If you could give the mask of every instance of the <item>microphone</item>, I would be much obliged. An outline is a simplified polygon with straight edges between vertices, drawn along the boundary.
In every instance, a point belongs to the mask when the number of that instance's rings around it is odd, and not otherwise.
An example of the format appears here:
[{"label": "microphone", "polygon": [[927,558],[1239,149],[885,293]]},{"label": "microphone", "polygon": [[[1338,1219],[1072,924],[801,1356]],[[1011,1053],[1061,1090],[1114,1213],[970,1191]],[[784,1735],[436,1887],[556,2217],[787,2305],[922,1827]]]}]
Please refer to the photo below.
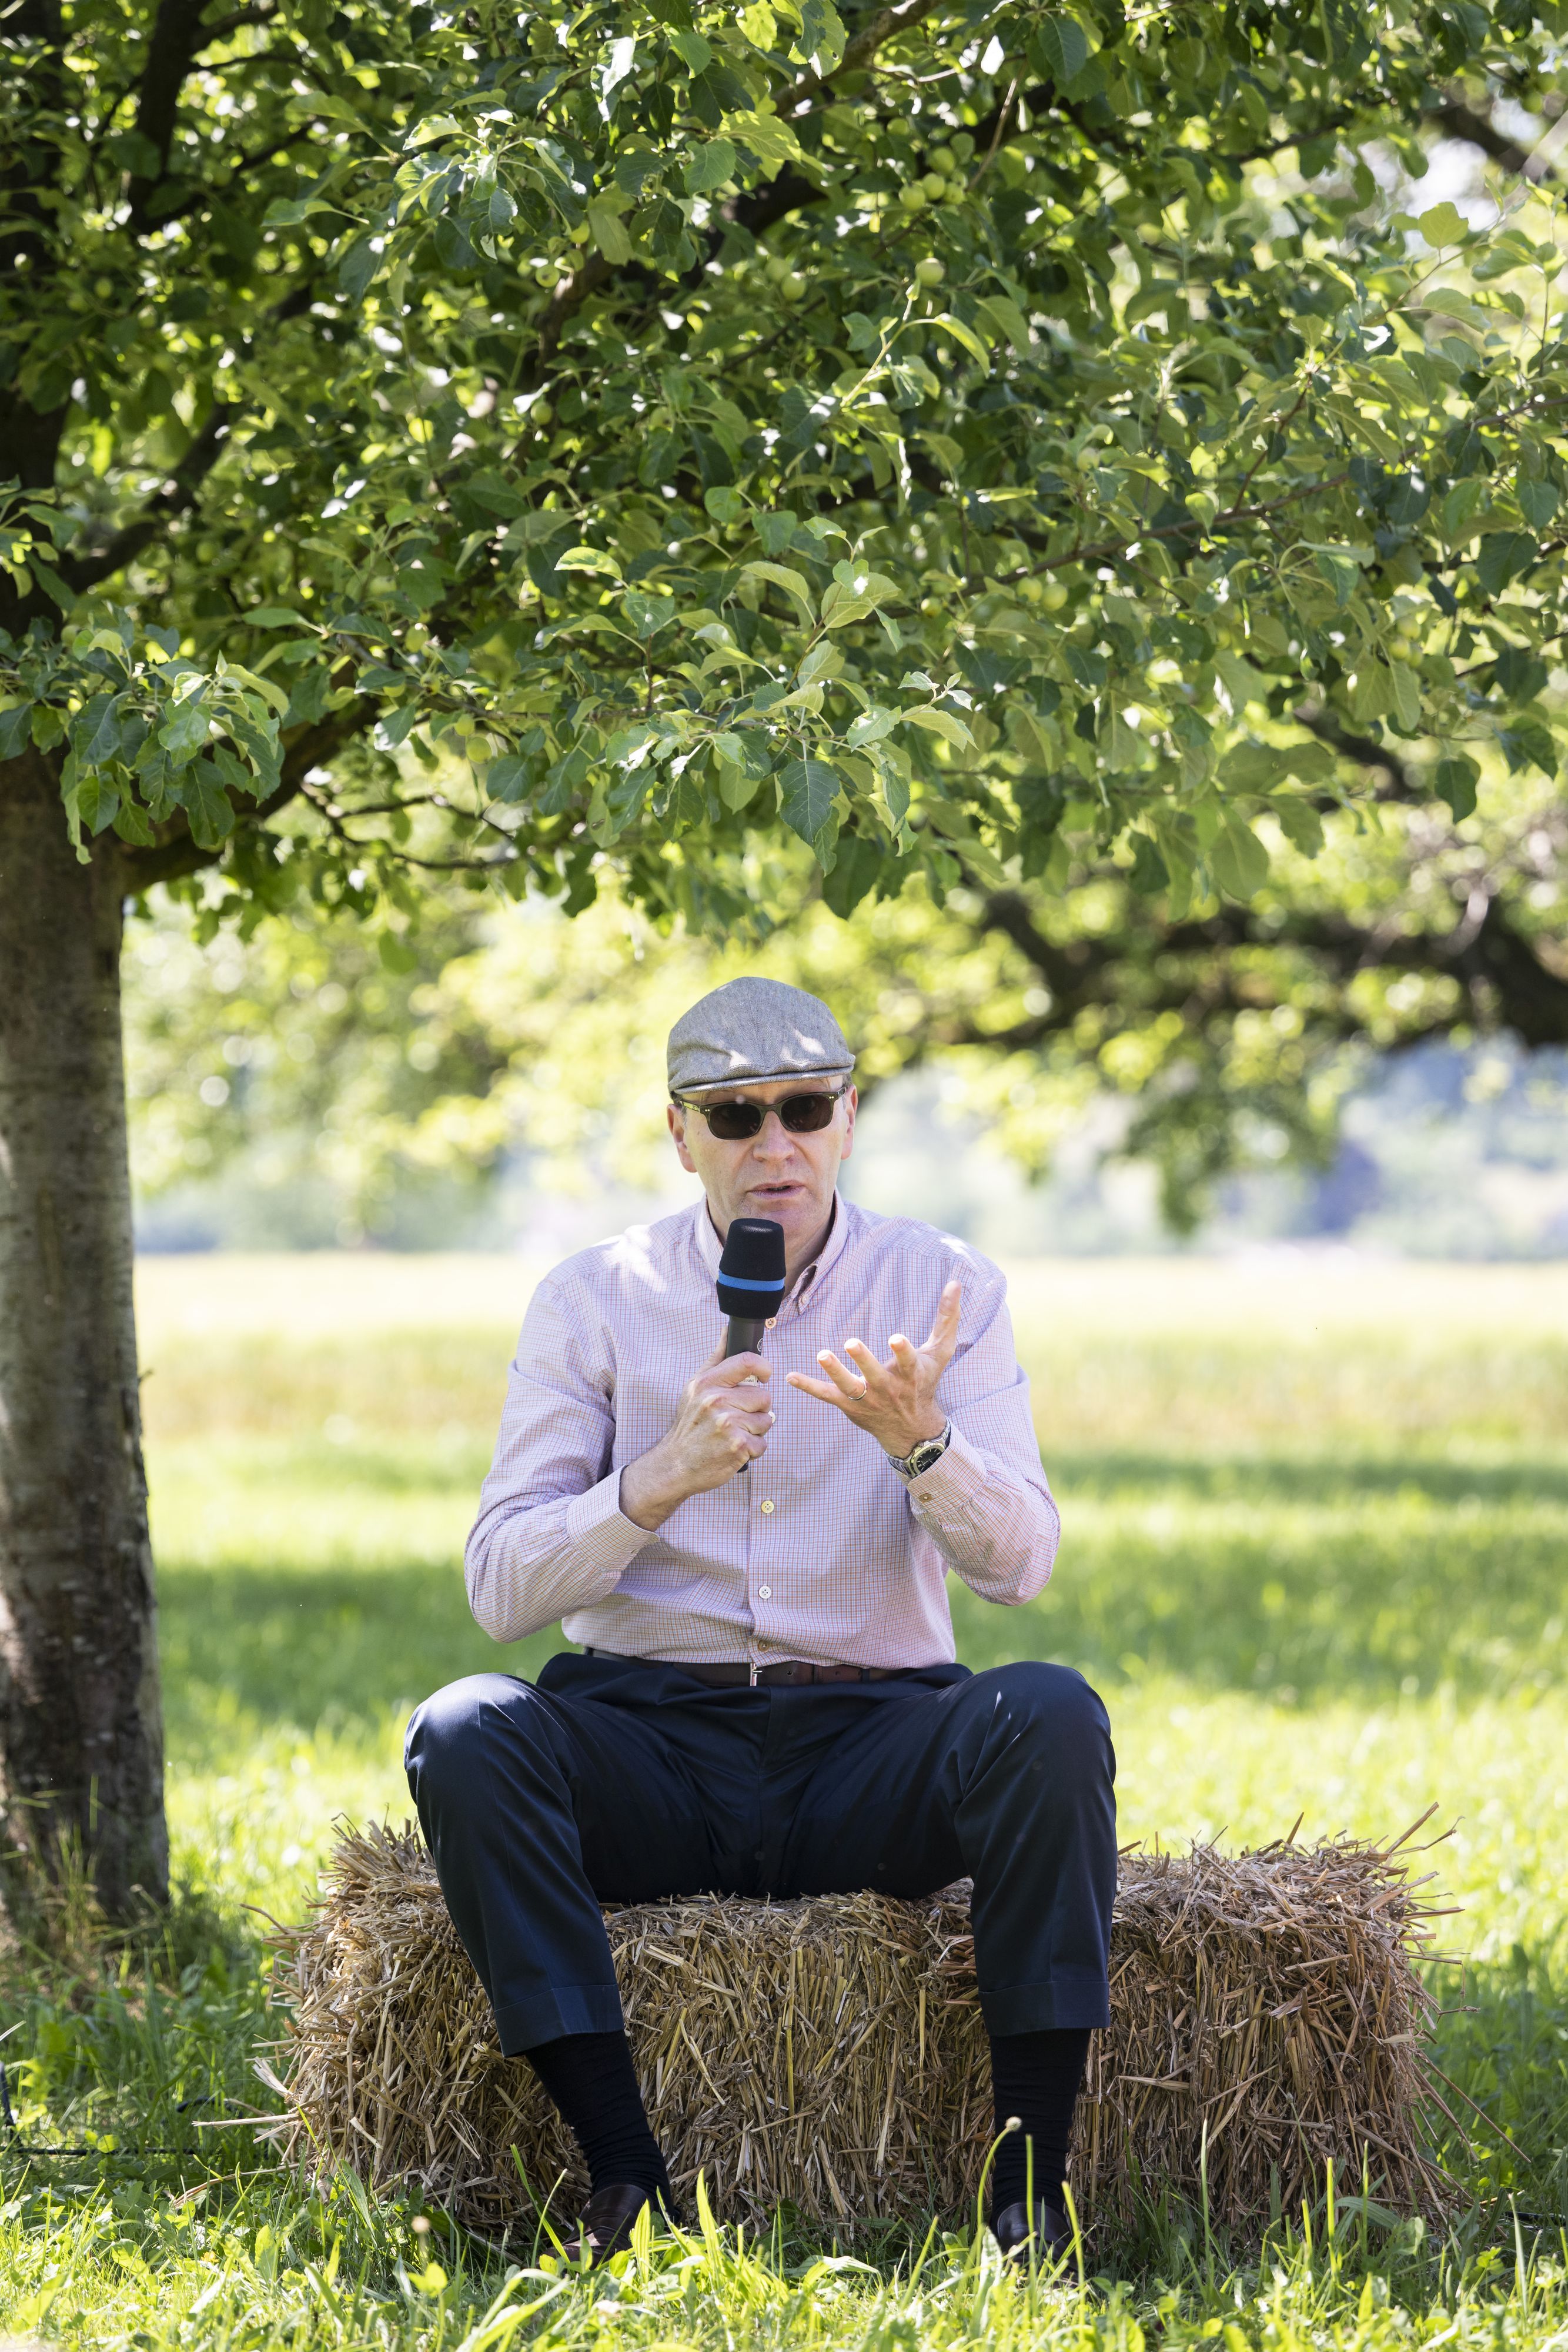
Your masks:
[{"label": "microphone", "polygon": [[774,1220],[738,1217],[731,1222],[723,1249],[716,1286],[719,1309],[728,1317],[725,1358],[760,1348],[768,1318],[777,1313],[782,1302],[786,1280],[783,1227]]}]

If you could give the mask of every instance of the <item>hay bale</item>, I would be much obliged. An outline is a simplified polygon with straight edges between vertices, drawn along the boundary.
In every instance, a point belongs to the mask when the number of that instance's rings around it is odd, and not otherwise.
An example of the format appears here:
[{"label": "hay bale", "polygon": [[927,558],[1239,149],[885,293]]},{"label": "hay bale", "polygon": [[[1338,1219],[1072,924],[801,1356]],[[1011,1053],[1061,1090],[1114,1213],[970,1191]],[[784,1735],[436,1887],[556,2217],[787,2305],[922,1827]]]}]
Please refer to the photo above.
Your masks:
[{"label": "hay bale", "polygon": [[[1312,1849],[1286,1843],[1252,1853],[1124,1854],[1113,1937],[1111,2032],[1096,2036],[1074,2151],[1074,2191],[1090,2219],[1131,2219],[1138,2187],[1197,2202],[1205,2167],[1210,2210],[1219,2223],[1246,2230],[1321,2191],[1324,2161],[1334,2158],[1343,2188],[1360,2185],[1364,2156],[1381,2196],[1406,2210],[1441,2210],[1446,2192],[1417,2137],[1429,2003],[1414,1969],[1424,1914],[1392,1851],[1343,1840]],[[975,1989],[967,1886],[910,1904],[869,1894],[779,1903],[710,1898],[622,1908],[605,1915],[631,2039],[653,2125],[688,2200],[700,2168],[719,2217],[759,2221],[782,2201],[841,2235],[867,2217],[971,2210],[992,2124],[988,2050]],[[413,1826],[343,1834],[313,1922],[279,1937],[277,1989],[290,2007],[281,2149],[320,2178],[344,2160],[376,2189],[414,2180],[471,2226],[493,2231],[521,2221],[554,2189],[553,2213],[576,2211],[587,2185],[572,2145],[528,2065],[499,2055],[485,1997],[448,1919],[429,1857]]]}]

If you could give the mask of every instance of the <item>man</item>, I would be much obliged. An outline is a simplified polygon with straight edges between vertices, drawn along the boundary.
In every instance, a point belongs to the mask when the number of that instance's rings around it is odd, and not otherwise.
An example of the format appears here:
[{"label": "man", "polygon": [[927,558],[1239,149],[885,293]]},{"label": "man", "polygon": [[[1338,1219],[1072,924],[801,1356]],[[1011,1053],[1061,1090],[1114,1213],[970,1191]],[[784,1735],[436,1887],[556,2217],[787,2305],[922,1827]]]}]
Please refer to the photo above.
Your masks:
[{"label": "man", "polygon": [[[853,1057],[826,1005],[779,982],[747,977],[711,992],[682,1017],[669,1036],[670,1128],[682,1165],[703,1179],[701,1203],[573,1256],[541,1284],[528,1308],[465,1566],[474,1615],[498,1641],[517,1640],[559,1619],[584,1653],[551,1658],[534,1685],[494,1673],[442,1690],[413,1717],[405,1753],[410,1782],[452,1917],[492,2000],[502,2051],[528,2057],[584,2152],[592,2183],[572,2252],[601,2261],[625,2242],[643,2205],[672,2194],[632,2069],[601,1906],[706,1892],[783,1897],[870,1888],[911,1898],[972,1876],[976,1968],[993,2061],[998,2129],[1018,2117],[994,2164],[993,2228],[1009,2254],[1066,2243],[1061,2186],[1090,2030],[1108,2023],[1107,1949],[1116,1864],[1113,1754],[1104,1707],[1078,1674],[1031,1663],[972,1675],[956,1662],[945,1575],[1004,1605],[1032,1600],[1049,1580],[1060,1524],[1040,1459],[998,1269],[952,1238],[915,1221],[869,1215],[836,1192],[854,1129]],[[787,1294],[761,1352],[724,1360],[715,1275],[731,1219],[774,1218],[785,1233]],[[859,1335],[889,1334],[881,1358]]]}]

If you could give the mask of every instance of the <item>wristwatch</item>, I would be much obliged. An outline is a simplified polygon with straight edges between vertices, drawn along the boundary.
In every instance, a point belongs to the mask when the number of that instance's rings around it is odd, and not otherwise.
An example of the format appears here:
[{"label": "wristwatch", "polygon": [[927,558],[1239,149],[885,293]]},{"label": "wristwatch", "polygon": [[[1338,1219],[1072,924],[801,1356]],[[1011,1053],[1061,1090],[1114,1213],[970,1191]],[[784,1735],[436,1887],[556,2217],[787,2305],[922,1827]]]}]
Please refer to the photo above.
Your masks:
[{"label": "wristwatch", "polygon": [[887,1456],[895,1470],[907,1480],[913,1480],[930,1468],[946,1451],[953,1434],[953,1427],[950,1418],[937,1435],[918,1443],[906,1457]]}]

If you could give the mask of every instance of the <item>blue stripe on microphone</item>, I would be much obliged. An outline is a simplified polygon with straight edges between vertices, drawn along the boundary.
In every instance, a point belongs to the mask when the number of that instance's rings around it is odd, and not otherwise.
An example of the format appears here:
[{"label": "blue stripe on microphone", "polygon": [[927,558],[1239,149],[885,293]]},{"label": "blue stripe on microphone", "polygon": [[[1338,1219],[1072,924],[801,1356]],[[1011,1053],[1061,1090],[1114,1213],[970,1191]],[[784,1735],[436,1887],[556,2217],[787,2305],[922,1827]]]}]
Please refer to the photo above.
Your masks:
[{"label": "blue stripe on microphone", "polygon": [[782,1295],[783,1284],[780,1280],[759,1280],[741,1277],[721,1272],[718,1277],[719,1282],[724,1287]]}]

